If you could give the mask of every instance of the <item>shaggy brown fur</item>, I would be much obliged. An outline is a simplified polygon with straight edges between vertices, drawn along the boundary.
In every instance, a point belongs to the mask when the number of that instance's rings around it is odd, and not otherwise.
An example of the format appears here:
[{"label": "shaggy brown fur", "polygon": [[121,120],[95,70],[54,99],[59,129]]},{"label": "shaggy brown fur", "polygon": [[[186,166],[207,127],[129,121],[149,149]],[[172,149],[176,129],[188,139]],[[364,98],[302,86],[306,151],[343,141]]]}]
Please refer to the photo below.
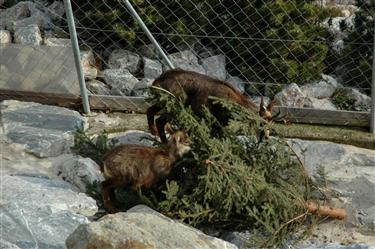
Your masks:
[{"label": "shaggy brown fur", "polygon": [[150,188],[160,180],[168,176],[172,168],[173,163],[184,154],[190,150],[190,143],[192,143],[184,131],[178,131],[172,135],[168,143],[161,148],[157,148],[138,145],[122,145],[115,148],[109,152],[104,156],[103,170],[104,176],[106,179],[102,184],[102,195],[105,208],[112,213],[116,211],[112,202],[116,202],[114,192],[115,188],[130,186],[134,189],[142,187]]},{"label": "shaggy brown fur", "polygon": [[[258,108],[256,104],[254,103],[228,83],[199,73],[177,69],[166,71],[153,82],[153,86],[162,88],[168,91],[184,103],[185,106],[191,106],[194,113],[200,113],[202,106],[206,106],[215,117],[225,126],[228,118],[223,115],[222,110],[218,105],[214,105],[209,98],[211,96],[230,100],[238,104],[257,112],[267,120],[272,119],[272,106]],[[167,121],[165,118],[160,118],[154,122],[154,117],[163,107],[159,106],[156,104],[147,109],[147,116],[149,128],[152,134],[157,135],[158,133],[163,143],[167,141],[165,134],[164,127]]]}]

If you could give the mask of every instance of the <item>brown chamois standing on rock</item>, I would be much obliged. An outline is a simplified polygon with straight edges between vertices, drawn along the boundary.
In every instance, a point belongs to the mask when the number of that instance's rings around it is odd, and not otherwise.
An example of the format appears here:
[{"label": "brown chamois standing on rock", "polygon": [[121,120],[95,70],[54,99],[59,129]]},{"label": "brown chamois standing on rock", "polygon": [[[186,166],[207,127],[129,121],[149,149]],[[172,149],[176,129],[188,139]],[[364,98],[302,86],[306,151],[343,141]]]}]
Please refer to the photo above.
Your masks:
[{"label": "brown chamois standing on rock", "polygon": [[[253,111],[258,113],[263,118],[268,121],[270,121],[274,118],[272,115],[272,108],[275,102],[271,102],[267,107],[264,106],[263,97],[262,98],[259,110],[255,103],[241,93],[228,83],[199,73],[178,69],[174,69],[163,73],[154,81],[152,85],[166,90],[172,94],[187,106],[191,106],[193,112],[197,114],[202,110],[202,106],[206,106],[210,111],[218,120],[224,126],[228,124],[228,118],[220,107],[220,105],[215,105],[209,97],[211,96],[220,98],[230,100]],[[156,103],[156,104],[148,108],[147,113],[148,125],[150,130],[153,135],[159,134],[160,138],[163,143],[167,143],[167,140],[164,129],[165,125],[168,121],[166,117],[160,117],[157,119],[155,125],[154,117],[163,107]]]},{"label": "brown chamois standing on rock", "polygon": [[110,151],[105,155],[102,170],[106,180],[102,184],[102,195],[105,209],[111,213],[117,212],[114,205],[112,204],[116,202],[115,193],[115,188],[130,186],[135,190],[141,187],[149,188],[153,186],[159,181],[169,175],[175,161],[181,157],[186,153],[190,151],[190,146],[191,142],[185,131],[176,131],[170,138],[167,144],[163,144],[161,148],[130,144],[119,146]]}]

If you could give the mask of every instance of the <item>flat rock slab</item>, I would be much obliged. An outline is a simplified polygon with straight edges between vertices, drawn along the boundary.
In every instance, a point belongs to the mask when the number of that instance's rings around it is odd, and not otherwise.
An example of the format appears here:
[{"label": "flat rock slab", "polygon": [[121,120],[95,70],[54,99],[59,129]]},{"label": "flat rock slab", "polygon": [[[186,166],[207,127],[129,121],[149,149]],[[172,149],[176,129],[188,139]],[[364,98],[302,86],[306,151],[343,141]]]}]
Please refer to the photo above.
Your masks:
[{"label": "flat rock slab", "polygon": [[80,95],[79,85],[73,55],[72,48],[68,46],[67,47],[33,46],[17,44],[9,44],[6,46],[1,46],[0,49],[1,58],[0,63],[0,89],[19,90],[52,93],[58,93]]},{"label": "flat rock slab", "polygon": [[78,193],[72,185],[63,181],[39,177],[2,175],[0,179],[2,188],[2,194],[0,198],[0,228],[1,230],[0,239],[24,249],[34,248],[53,249],[65,248],[65,239],[78,225],[90,222],[86,216],[93,216],[97,211],[96,201],[82,193]]},{"label": "flat rock slab", "polygon": [[64,108],[39,104],[31,102],[24,102],[10,100],[1,102],[1,121],[3,129],[3,135],[9,140],[15,143],[21,144],[25,146],[25,150],[39,157],[53,157],[70,152],[70,148],[73,144],[74,137],[74,133],[78,128],[83,129],[86,124],[86,119],[81,116],[78,112]]},{"label": "flat rock slab", "polygon": [[2,194],[0,200],[2,204],[13,203],[25,208],[26,208],[30,205],[34,205],[40,207],[47,206],[54,210],[69,210],[69,211],[87,216],[92,216],[97,212],[97,208],[95,200],[83,193],[79,193],[79,191],[69,183],[59,180],[54,180],[42,177],[22,176],[15,176],[5,175],[1,177]]},{"label": "flat rock slab", "polygon": [[141,205],[135,207],[124,213],[117,213],[113,215],[107,215],[100,219],[99,221],[81,225],[70,235],[66,241],[66,245],[70,249],[107,248],[107,249],[116,248],[165,249],[165,248],[214,249],[234,249],[238,247],[220,239],[208,236],[198,230],[166,217],[147,207]]},{"label": "flat rock slab", "polygon": [[[375,150],[358,148],[353,146],[321,141],[309,141],[297,139],[290,139],[289,141],[292,146],[301,159],[305,162],[305,167],[310,176],[316,181],[321,182],[324,180],[325,187],[336,192],[345,203],[345,207],[348,211],[348,222],[366,232],[375,233]],[[324,179],[321,179],[323,175],[318,172],[324,172]]]}]

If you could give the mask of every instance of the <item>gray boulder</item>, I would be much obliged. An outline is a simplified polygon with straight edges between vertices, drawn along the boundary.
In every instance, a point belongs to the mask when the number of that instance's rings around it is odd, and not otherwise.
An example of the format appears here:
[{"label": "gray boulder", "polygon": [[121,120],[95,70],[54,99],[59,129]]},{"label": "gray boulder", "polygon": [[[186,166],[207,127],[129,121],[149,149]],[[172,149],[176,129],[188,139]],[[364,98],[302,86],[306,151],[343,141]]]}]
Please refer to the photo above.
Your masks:
[{"label": "gray boulder", "polygon": [[150,59],[145,57],[143,57],[143,61],[144,75],[145,78],[150,78],[148,79],[157,78],[162,72],[162,65],[159,61]]},{"label": "gray boulder", "polygon": [[93,216],[97,211],[96,201],[82,193],[77,193],[74,187],[66,182],[44,178],[23,176],[15,176],[1,175],[2,189],[0,215],[1,220],[0,227],[1,231],[0,238],[21,248],[37,248],[50,249],[65,248],[64,243],[66,238],[78,225],[88,223],[87,216]]},{"label": "gray boulder", "polygon": [[240,77],[228,75],[226,79],[226,82],[230,83],[230,84],[242,93],[245,93],[245,89],[246,85],[245,81],[240,78]]},{"label": "gray boulder", "polygon": [[61,38],[49,37],[44,40],[44,44],[48,46],[61,47],[70,47],[71,45],[71,40],[69,39]]},{"label": "gray boulder", "polygon": [[43,177],[21,176],[2,175],[1,178],[3,191],[1,197],[1,203],[4,204],[10,203],[26,208],[30,205],[35,205],[39,207],[48,207],[54,210],[66,210],[86,216],[92,216],[97,212],[97,208],[95,200],[78,191],[78,189],[66,182],[59,180],[54,180]]},{"label": "gray boulder", "polygon": [[95,80],[86,81],[86,86],[89,91],[94,94],[101,95],[110,95],[110,90],[108,86],[104,83],[98,80],[93,79]]},{"label": "gray boulder", "polygon": [[368,96],[362,93],[356,89],[352,88],[345,88],[339,90],[340,94],[341,94],[346,97],[346,98],[354,101],[354,109],[358,111],[370,111],[371,105],[371,97]]},{"label": "gray boulder", "polygon": [[311,97],[307,97],[304,102],[304,107],[309,108],[319,109],[326,110],[337,110],[336,106],[334,105],[330,99],[319,99]]},{"label": "gray boulder", "polygon": [[136,78],[126,69],[107,69],[103,71],[103,77],[106,83],[111,86],[111,94],[114,95],[121,95],[130,96],[135,85],[139,82],[137,78]]},{"label": "gray boulder", "polygon": [[141,46],[140,46],[137,52],[141,55],[148,58],[153,59],[158,59],[159,57],[158,51],[155,48],[152,44],[146,44]]},{"label": "gray boulder", "polygon": [[6,30],[0,30],[0,44],[7,44],[12,42],[12,38],[10,32]]},{"label": "gray boulder", "polygon": [[[296,139],[290,139],[289,142],[301,159],[305,160],[305,167],[308,173],[315,181],[320,182],[324,181],[326,188],[338,194],[340,199],[345,200],[345,207],[348,211],[348,217],[347,222],[363,230],[375,233],[375,151],[373,150],[359,148],[352,146],[320,141],[307,141]],[[319,173],[323,169],[325,173],[324,180]]]},{"label": "gray boulder", "polygon": [[[19,249],[21,248],[16,245],[0,238],[0,249]],[[1,0],[0,2],[1,4]]]},{"label": "gray boulder", "polygon": [[275,95],[276,103],[276,105],[286,106],[293,107],[298,107],[302,108],[304,106],[305,96],[297,84],[293,83],[288,85],[283,89],[283,90]]},{"label": "gray boulder", "polygon": [[63,180],[70,183],[76,187],[82,192],[86,193],[89,187],[95,183],[102,182],[104,178],[100,170],[100,168],[94,161],[89,158],[84,158],[77,156],[69,159],[65,161],[61,164],[56,167],[56,175]]},{"label": "gray boulder", "polygon": [[208,236],[198,230],[171,219],[145,206],[140,205],[133,208],[124,213],[117,213],[113,215],[108,215],[103,217],[99,221],[81,225],[67,238],[66,243],[68,249],[105,248],[153,248],[157,249],[172,248],[209,249],[221,248],[234,249],[238,247],[220,239]]},{"label": "gray boulder", "polygon": [[88,80],[94,79],[97,77],[98,73],[98,71],[95,65],[96,64],[94,54],[91,50],[82,50],[84,51],[80,51],[80,61],[82,66],[85,79]]},{"label": "gray boulder", "polygon": [[77,128],[85,129],[86,121],[78,112],[64,108],[39,104],[31,102],[23,102],[11,100],[1,102],[1,115],[2,119],[3,135],[12,142],[24,145],[26,151],[40,157],[46,157],[57,156],[65,153],[69,153],[74,140],[73,135]]},{"label": "gray boulder", "polygon": [[30,1],[22,1],[11,7],[0,12],[0,30],[5,28],[12,31],[17,27],[22,27],[34,24],[35,25],[39,26],[42,30],[47,29],[51,29],[53,26],[52,20],[50,15],[42,10],[43,6],[39,6],[35,3]]},{"label": "gray boulder", "polygon": [[[176,68],[179,68],[185,70],[192,71],[200,73],[205,74],[205,69],[198,63],[198,59],[196,55],[192,52],[189,50],[184,50],[186,51],[174,53],[169,55],[168,57],[172,63]],[[168,65],[164,65],[165,67],[164,71],[165,70],[170,68],[167,66]]]},{"label": "gray boulder", "polygon": [[41,33],[38,26],[35,24],[31,24],[27,26],[18,26],[15,28],[14,39],[15,43],[17,43],[27,45],[32,45],[36,46],[41,45],[42,41]]},{"label": "gray boulder", "polygon": [[212,77],[216,78],[220,80],[225,80],[227,75],[226,68],[225,70],[226,63],[226,59],[225,55],[221,54],[222,55],[217,55],[206,58],[201,60],[201,63],[206,72],[206,74]]},{"label": "gray boulder", "polygon": [[127,144],[132,144],[148,146],[153,146],[156,137],[155,137],[149,133],[142,131],[134,130],[130,130],[123,133],[111,137],[111,140],[116,139],[118,143],[118,145]]},{"label": "gray boulder", "polygon": [[154,79],[148,78],[144,78],[138,82],[134,87],[132,91],[132,95],[134,96],[145,97],[149,97],[150,95],[149,89],[154,81]]},{"label": "gray boulder", "polygon": [[109,57],[108,64],[110,69],[126,69],[131,73],[135,73],[139,71],[140,67],[141,59],[139,55],[124,49],[117,49],[113,51],[112,52]]},{"label": "gray boulder", "polygon": [[332,77],[332,76],[322,74],[322,80],[318,81],[318,82],[301,86],[301,90],[306,97],[311,97],[320,99],[324,98],[328,98],[331,97],[336,90],[338,86],[337,80]]}]

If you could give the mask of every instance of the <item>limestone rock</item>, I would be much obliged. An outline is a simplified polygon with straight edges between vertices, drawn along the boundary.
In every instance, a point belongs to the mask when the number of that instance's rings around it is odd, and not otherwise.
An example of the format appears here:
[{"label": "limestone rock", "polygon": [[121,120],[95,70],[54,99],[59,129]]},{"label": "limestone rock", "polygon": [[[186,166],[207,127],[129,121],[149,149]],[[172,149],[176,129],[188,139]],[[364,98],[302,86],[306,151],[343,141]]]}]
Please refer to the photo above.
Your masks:
[{"label": "limestone rock", "polygon": [[110,70],[111,69],[127,69],[130,73],[134,73],[138,72],[140,67],[141,59],[139,55],[134,53],[127,50],[120,49],[116,49],[110,54],[108,62]]},{"label": "limestone rock", "polygon": [[89,158],[84,158],[77,156],[69,159],[65,161],[56,168],[56,175],[60,178],[70,183],[78,188],[81,192],[86,193],[88,189],[86,188],[95,183],[101,183],[104,179],[99,167],[94,161]]},{"label": "limestone rock", "polygon": [[70,39],[58,38],[50,37],[45,39],[44,44],[48,46],[63,47],[70,47],[71,45],[71,41]]},{"label": "limestone rock", "polygon": [[46,29],[51,29],[53,26],[52,20],[50,15],[42,10],[38,4],[31,1],[22,1],[11,7],[0,12],[0,29],[5,29],[13,31],[17,27],[24,27],[32,24],[36,25],[43,30]]},{"label": "limestone rock", "polygon": [[337,80],[328,75],[322,75],[322,80],[318,82],[310,84],[302,85],[301,90],[306,97],[311,97],[320,99],[324,98],[328,98],[331,97],[336,90],[338,86]]},{"label": "limestone rock", "polygon": [[36,46],[41,45],[42,41],[41,33],[38,26],[34,24],[30,24],[32,25],[24,26],[17,26],[15,29],[14,39],[16,44],[17,43],[27,45],[32,45]]},{"label": "limestone rock", "polygon": [[98,80],[94,80],[96,79],[88,81],[86,83],[87,88],[91,93],[99,95],[110,95],[110,90],[108,86],[104,83]]},{"label": "limestone rock", "polygon": [[86,125],[86,120],[77,112],[64,108],[39,104],[31,102],[23,102],[11,100],[1,102],[1,112],[4,136],[11,141],[25,146],[25,150],[40,157],[45,157],[56,156],[70,152],[70,148],[73,144],[73,135],[77,128],[84,128]]},{"label": "limestone rock", "polygon": [[154,79],[146,78],[144,78],[138,82],[134,87],[132,91],[132,95],[137,96],[148,97],[150,96],[150,92],[149,89],[154,81]]},{"label": "limestone rock", "polygon": [[153,44],[147,44],[139,47],[138,52],[141,55],[148,58],[153,59],[158,59],[159,55],[158,56],[158,52],[155,48]]},{"label": "limestone rock", "polygon": [[11,43],[12,40],[10,32],[6,30],[0,30],[0,44],[6,44]]},{"label": "limestone rock", "polygon": [[358,148],[353,146],[321,141],[307,141],[296,139],[290,139],[289,142],[300,157],[304,159],[305,163],[305,167],[310,176],[316,181],[322,181],[319,170],[324,169],[325,175],[325,183],[327,188],[332,190],[340,196],[340,199],[345,199],[345,206],[348,211],[348,217],[347,222],[363,230],[375,233],[375,151],[373,150]]},{"label": "limestone rock", "polygon": [[[189,50],[184,50],[186,51],[174,53],[169,55],[168,57],[172,63],[176,68],[179,68],[185,70],[192,71],[200,73],[205,74],[205,71],[203,67],[198,63],[198,59],[194,53]],[[169,69],[169,67],[165,65],[165,69]]]},{"label": "limestone rock", "polygon": [[152,79],[153,78],[157,78],[162,72],[162,65],[159,61],[150,59],[145,57],[143,57],[144,76],[146,78]]},{"label": "limestone rock", "polygon": [[275,95],[276,103],[278,105],[293,107],[298,107],[302,108],[304,105],[305,96],[298,86],[297,84],[293,83],[288,85],[283,89],[283,90]]},{"label": "limestone rock", "polygon": [[90,50],[86,50],[88,51],[82,50],[84,51],[80,51],[80,56],[81,66],[82,64],[85,79],[88,80],[94,79],[97,77],[98,71],[95,65],[95,60],[94,53]]},{"label": "limestone rock", "polygon": [[230,83],[230,84],[242,93],[246,92],[245,91],[245,88],[246,84],[240,77],[228,75],[227,79],[226,77],[226,82]]},{"label": "limestone rock", "polygon": [[337,110],[336,106],[332,103],[330,99],[319,99],[311,97],[307,97],[304,102],[304,107],[317,109],[328,110]]},{"label": "limestone rock", "polygon": [[208,236],[198,230],[168,218],[145,206],[137,206],[124,213],[119,213],[105,216],[98,221],[87,224],[81,225],[70,235],[66,241],[67,249],[110,248],[153,248],[157,249],[172,248],[209,249],[221,248],[234,249],[237,247],[220,239]]},{"label": "limestone rock", "polygon": [[368,96],[362,93],[356,89],[352,88],[346,88],[344,89],[340,89],[340,93],[344,95],[346,98],[354,101],[354,109],[358,111],[370,111],[371,105],[371,97]]},{"label": "limestone rock", "polygon": [[4,240],[21,248],[61,249],[66,248],[64,244],[66,238],[78,225],[88,223],[86,215],[91,216],[98,210],[95,201],[91,198],[83,194],[75,192],[71,185],[62,181],[36,177],[2,175],[1,177],[2,189],[0,212],[0,217],[1,221],[0,226],[1,231],[0,240]]},{"label": "limestone rock", "polygon": [[96,201],[82,193],[79,193],[77,188],[66,182],[59,180],[54,180],[42,177],[16,176],[5,175],[1,176],[2,186],[1,204],[12,204],[20,207],[21,208],[26,208],[29,206],[34,205],[38,207],[47,207],[53,210],[62,210],[69,211],[86,216],[93,216],[97,211]]},{"label": "limestone rock", "polygon": [[115,136],[111,137],[111,140],[116,139],[118,143],[117,142],[118,145],[127,144],[132,144],[148,146],[153,146],[154,142],[156,138],[152,135],[149,133],[142,131],[134,130],[130,130]]},{"label": "limestone rock", "polygon": [[136,78],[126,69],[107,69],[103,71],[103,77],[106,83],[111,86],[111,94],[116,95],[123,95],[130,96],[135,85],[139,82],[137,78]]},{"label": "limestone rock", "polygon": [[226,68],[225,70],[226,63],[226,59],[225,55],[221,54],[217,55],[206,58],[201,60],[201,63],[206,72],[206,74],[212,77],[216,78],[220,80],[225,80],[227,75]]}]

